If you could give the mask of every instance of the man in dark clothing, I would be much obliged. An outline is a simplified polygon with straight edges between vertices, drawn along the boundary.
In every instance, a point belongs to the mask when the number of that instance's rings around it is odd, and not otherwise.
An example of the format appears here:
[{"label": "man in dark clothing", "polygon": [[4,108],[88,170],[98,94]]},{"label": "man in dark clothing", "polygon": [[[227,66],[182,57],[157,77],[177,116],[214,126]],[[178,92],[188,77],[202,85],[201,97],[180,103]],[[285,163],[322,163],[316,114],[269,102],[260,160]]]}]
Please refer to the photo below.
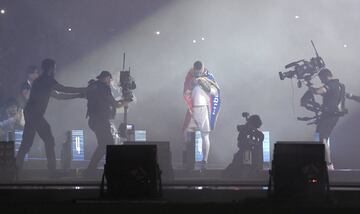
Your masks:
[{"label": "man in dark clothing", "polygon": [[318,88],[310,88],[311,92],[318,95],[322,95],[323,100],[320,118],[317,124],[316,131],[319,135],[319,139],[325,144],[325,155],[327,164],[329,170],[333,170],[334,167],[331,161],[330,154],[330,146],[328,140],[331,134],[331,133],[339,119],[342,116],[346,113],[345,104],[345,86],[337,79],[333,79],[332,72],[328,69],[325,68],[320,71],[318,75],[321,81],[324,85]]},{"label": "man in dark clothing", "polygon": [[94,153],[93,154],[89,164],[83,175],[86,176],[90,176],[94,175],[96,168],[98,163],[106,152],[106,145],[110,145],[114,144],[114,139],[111,130],[110,118],[112,117],[112,109],[119,108],[127,104],[128,102],[116,101],[112,95],[110,86],[112,78],[111,73],[107,71],[102,71],[100,75],[97,76],[97,80],[89,82],[87,93],[88,104],[87,105],[87,117],[90,117],[88,122],[89,126],[96,136],[98,145]]},{"label": "man in dark clothing", "polygon": [[[25,124],[23,134],[23,139],[18,152],[16,161],[18,169],[22,168],[25,155],[28,153],[33,143],[34,138],[36,131],[39,135],[43,142],[44,140],[47,159],[47,166],[51,176],[55,175],[56,165],[55,149],[54,148],[55,144],[53,135],[49,124],[44,117],[45,112],[47,108],[50,97],[53,97],[57,99],[69,99],[81,97],[82,95],[86,93],[86,88],[80,88],[66,87],[58,83],[54,78],[56,70],[56,64],[54,60],[50,59],[44,59],[41,66],[43,72],[39,78],[34,81],[31,90],[29,99],[24,110]],[[68,94],[61,94],[66,93]]]}]

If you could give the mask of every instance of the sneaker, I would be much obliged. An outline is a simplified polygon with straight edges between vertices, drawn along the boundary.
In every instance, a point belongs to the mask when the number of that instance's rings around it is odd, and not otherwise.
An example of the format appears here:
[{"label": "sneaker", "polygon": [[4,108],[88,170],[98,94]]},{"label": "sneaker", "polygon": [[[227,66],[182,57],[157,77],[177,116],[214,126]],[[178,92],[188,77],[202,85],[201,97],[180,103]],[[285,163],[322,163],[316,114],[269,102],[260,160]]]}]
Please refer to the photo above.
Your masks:
[{"label": "sneaker", "polygon": [[327,168],[329,171],[333,171],[334,170],[334,166],[331,162],[331,164],[329,164],[328,163]]},{"label": "sneaker", "polygon": [[203,159],[200,163],[200,171],[205,171],[207,169],[206,166],[207,162],[204,160]]}]

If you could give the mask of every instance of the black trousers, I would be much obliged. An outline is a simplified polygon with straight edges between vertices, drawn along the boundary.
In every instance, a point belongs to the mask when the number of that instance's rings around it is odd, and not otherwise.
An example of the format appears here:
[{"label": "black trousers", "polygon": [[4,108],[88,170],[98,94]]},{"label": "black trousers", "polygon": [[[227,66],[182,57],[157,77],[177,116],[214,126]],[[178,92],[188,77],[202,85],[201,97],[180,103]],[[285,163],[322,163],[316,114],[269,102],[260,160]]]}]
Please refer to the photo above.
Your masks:
[{"label": "black trousers", "polygon": [[98,164],[98,163],[105,154],[106,152],[106,146],[109,145],[113,145],[114,143],[114,139],[111,132],[111,126],[108,118],[104,118],[100,117],[98,118],[94,117],[90,117],[88,122],[89,126],[96,136],[98,145],[91,158],[88,168],[88,170],[95,170]]},{"label": "black trousers", "polygon": [[320,141],[324,143],[325,147],[325,159],[328,165],[330,165],[332,164],[330,152],[330,146],[328,142],[328,138],[330,137],[332,131],[336,125],[340,117],[336,115],[327,113],[323,113],[320,117],[319,121],[316,128],[316,132],[320,133],[319,134]]},{"label": "black trousers", "polygon": [[336,125],[340,117],[336,115],[325,113],[323,113],[320,117],[319,121],[316,128],[316,132],[320,133],[319,134],[320,140],[326,139],[327,140],[330,136],[332,131]]},{"label": "black trousers", "polygon": [[40,138],[44,141],[46,154],[47,158],[47,166],[50,171],[56,170],[56,161],[55,150],[54,145],[55,147],[55,141],[49,124],[42,115],[33,115],[30,113],[24,112],[25,122],[24,130],[23,131],[22,142],[19,149],[16,159],[17,166],[20,170],[22,168],[25,156],[29,151],[33,143],[36,132],[39,134]]}]

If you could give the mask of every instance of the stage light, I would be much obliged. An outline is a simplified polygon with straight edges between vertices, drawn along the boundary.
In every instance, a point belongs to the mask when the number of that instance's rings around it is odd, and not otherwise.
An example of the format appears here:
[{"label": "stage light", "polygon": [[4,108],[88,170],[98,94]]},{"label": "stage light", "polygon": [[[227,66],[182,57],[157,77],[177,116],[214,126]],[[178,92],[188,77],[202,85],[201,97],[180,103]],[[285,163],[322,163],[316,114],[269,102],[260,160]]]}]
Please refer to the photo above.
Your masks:
[{"label": "stage light", "polygon": [[297,15],[293,17],[296,19],[298,19],[301,18]]},{"label": "stage light", "polygon": [[203,37],[200,39],[203,41],[206,39]]},{"label": "stage light", "polygon": [[1,9],[0,12],[1,14],[5,14],[7,12],[3,9]]},{"label": "stage light", "polygon": [[191,41],[195,44],[197,41],[195,40]]},{"label": "stage light", "polygon": [[156,35],[160,35],[160,31],[156,31],[155,34]]},{"label": "stage light", "polygon": [[68,31],[71,32],[72,30],[72,28],[68,28]]},{"label": "stage light", "polygon": [[346,48],[349,46],[346,44],[344,44],[343,47]]}]

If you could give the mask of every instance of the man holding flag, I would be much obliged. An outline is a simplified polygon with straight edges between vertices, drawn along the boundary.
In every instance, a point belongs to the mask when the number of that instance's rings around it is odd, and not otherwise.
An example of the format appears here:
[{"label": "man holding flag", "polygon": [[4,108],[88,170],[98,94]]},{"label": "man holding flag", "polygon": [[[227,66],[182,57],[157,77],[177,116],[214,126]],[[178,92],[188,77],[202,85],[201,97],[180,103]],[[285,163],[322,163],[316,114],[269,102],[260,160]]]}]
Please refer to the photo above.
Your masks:
[{"label": "man holding flag", "polygon": [[188,72],[185,79],[183,93],[185,101],[188,107],[183,127],[184,134],[188,137],[187,132],[201,131],[202,141],[202,149],[203,159],[201,163],[204,169],[207,162],[210,149],[210,143],[209,134],[214,128],[220,108],[220,89],[213,76],[203,65],[200,61],[196,61],[193,66]]}]

